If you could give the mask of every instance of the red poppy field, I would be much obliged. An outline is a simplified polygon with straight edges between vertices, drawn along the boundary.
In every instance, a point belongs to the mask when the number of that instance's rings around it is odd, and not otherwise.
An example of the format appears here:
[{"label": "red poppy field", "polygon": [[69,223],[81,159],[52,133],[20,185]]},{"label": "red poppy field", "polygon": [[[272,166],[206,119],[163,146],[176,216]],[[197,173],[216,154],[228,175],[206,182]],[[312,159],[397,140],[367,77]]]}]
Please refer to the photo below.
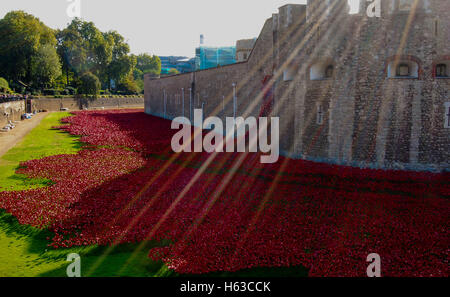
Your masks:
[{"label": "red poppy field", "polygon": [[0,192],[0,207],[15,216],[21,223],[52,231],[55,235],[48,240],[53,248],[60,248],[98,244],[105,245],[153,240],[171,242],[167,246],[150,249],[148,256],[155,260],[163,260],[169,268],[183,274],[201,274],[218,271],[234,271],[257,267],[284,267],[301,265],[307,268],[310,276],[366,276],[367,255],[377,253],[381,256],[383,276],[449,276],[449,244],[450,186],[448,173],[440,174],[360,169],[282,158],[275,164],[260,164],[259,154],[222,153],[218,154],[196,153],[175,154],[171,151],[170,142],[175,131],[170,129],[170,121],[146,115],[140,110],[122,110],[118,111],[82,111],[64,120],[65,124],[58,128],[80,137],[85,146],[77,155],[59,155],[23,163],[19,172],[31,178],[46,178],[53,182],[48,187],[24,191]]}]

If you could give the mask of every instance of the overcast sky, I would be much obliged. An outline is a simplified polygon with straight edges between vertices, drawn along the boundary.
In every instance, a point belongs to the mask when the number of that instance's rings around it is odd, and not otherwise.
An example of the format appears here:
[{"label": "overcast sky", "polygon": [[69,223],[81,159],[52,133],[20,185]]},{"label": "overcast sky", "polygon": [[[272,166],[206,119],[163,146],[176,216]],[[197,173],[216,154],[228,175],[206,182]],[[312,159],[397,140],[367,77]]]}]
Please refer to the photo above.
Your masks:
[{"label": "overcast sky", "polygon": [[[303,4],[307,0],[78,0],[81,4],[81,17],[85,20],[94,22],[101,31],[116,30],[127,39],[131,47],[131,51],[136,54],[145,52],[162,56],[171,55],[194,56],[195,47],[199,45],[199,35],[204,33],[206,45],[234,45],[236,40],[240,39],[257,37],[266,19],[270,17],[272,13],[277,12],[277,8],[286,4]],[[53,28],[64,28],[71,20],[66,11],[72,0],[2,0],[0,7],[0,18],[3,18],[6,13],[12,10],[23,10],[37,17],[47,25]],[[358,0],[349,0],[352,5],[357,9]]]}]

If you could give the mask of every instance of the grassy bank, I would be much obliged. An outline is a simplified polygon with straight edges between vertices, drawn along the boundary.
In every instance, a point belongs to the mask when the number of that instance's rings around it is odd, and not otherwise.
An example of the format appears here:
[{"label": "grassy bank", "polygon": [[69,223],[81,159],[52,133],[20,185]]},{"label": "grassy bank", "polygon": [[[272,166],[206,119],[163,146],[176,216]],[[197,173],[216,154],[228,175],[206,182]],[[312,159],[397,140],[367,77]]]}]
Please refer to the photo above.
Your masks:
[{"label": "grassy bank", "polygon": [[81,149],[81,145],[77,138],[61,131],[51,128],[60,124],[61,119],[70,115],[69,113],[52,113],[42,120],[42,122],[34,129],[19,143],[5,154],[0,160],[0,191],[16,191],[39,187],[48,185],[49,181],[45,180],[29,179],[22,175],[14,173],[21,162],[29,160],[40,159],[49,156],[64,154],[73,154],[77,152]]}]

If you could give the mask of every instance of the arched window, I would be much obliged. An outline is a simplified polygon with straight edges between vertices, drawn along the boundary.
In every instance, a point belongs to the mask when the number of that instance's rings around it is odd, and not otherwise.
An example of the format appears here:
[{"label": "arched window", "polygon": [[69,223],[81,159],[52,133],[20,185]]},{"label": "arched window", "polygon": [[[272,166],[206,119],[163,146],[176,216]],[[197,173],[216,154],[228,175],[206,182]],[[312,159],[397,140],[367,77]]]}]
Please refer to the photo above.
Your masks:
[{"label": "arched window", "polygon": [[329,67],[328,65],[325,71],[325,78],[332,78],[334,73],[334,67],[333,65],[329,65]]},{"label": "arched window", "polygon": [[309,71],[310,73],[310,80],[319,80],[330,79],[334,77],[334,71],[335,67],[333,61],[330,59],[324,59],[324,60],[317,62],[311,66]]},{"label": "arched window", "polygon": [[408,57],[400,58],[400,59],[393,57],[390,61],[387,66],[387,74],[388,78],[419,78],[419,63],[412,58]]},{"label": "arched window", "polygon": [[401,77],[407,77],[411,76],[411,73],[410,68],[408,64],[402,63],[397,66],[396,75],[396,76]]},{"label": "arched window", "polygon": [[296,72],[296,68],[293,66],[288,66],[283,72],[283,80],[286,81],[290,81],[294,80],[294,79]]},{"label": "arched window", "polygon": [[436,66],[436,77],[441,77],[439,78],[448,77],[447,66],[446,64],[439,64],[437,65]]}]

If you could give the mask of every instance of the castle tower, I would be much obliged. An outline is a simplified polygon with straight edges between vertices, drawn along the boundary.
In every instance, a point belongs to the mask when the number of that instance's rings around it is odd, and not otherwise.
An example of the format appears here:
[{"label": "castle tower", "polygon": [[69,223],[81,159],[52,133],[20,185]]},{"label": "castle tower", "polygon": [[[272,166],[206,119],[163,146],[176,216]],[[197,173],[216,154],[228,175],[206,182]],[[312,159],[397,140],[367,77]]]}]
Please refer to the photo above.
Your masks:
[{"label": "castle tower", "polygon": [[[356,84],[356,122],[361,123],[360,132],[354,143],[354,156],[358,159],[364,159],[381,164],[396,162],[408,164],[429,163],[438,163],[446,161],[432,152],[438,151],[440,146],[448,148],[448,132],[444,131],[442,122],[446,100],[445,90],[448,86],[448,79],[439,79],[438,75],[445,76],[450,66],[448,39],[448,24],[450,1],[428,0],[381,0],[380,17],[367,15],[367,7],[375,1],[360,0],[361,29],[359,35],[357,81],[363,81],[373,87],[372,91],[365,89],[361,84]],[[364,151],[359,144],[363,142],[373,142],[373,152]],[[370,135],[378,135],[374,140],[370,140]],[[370,125],[374,121],[378,125]]]}]

